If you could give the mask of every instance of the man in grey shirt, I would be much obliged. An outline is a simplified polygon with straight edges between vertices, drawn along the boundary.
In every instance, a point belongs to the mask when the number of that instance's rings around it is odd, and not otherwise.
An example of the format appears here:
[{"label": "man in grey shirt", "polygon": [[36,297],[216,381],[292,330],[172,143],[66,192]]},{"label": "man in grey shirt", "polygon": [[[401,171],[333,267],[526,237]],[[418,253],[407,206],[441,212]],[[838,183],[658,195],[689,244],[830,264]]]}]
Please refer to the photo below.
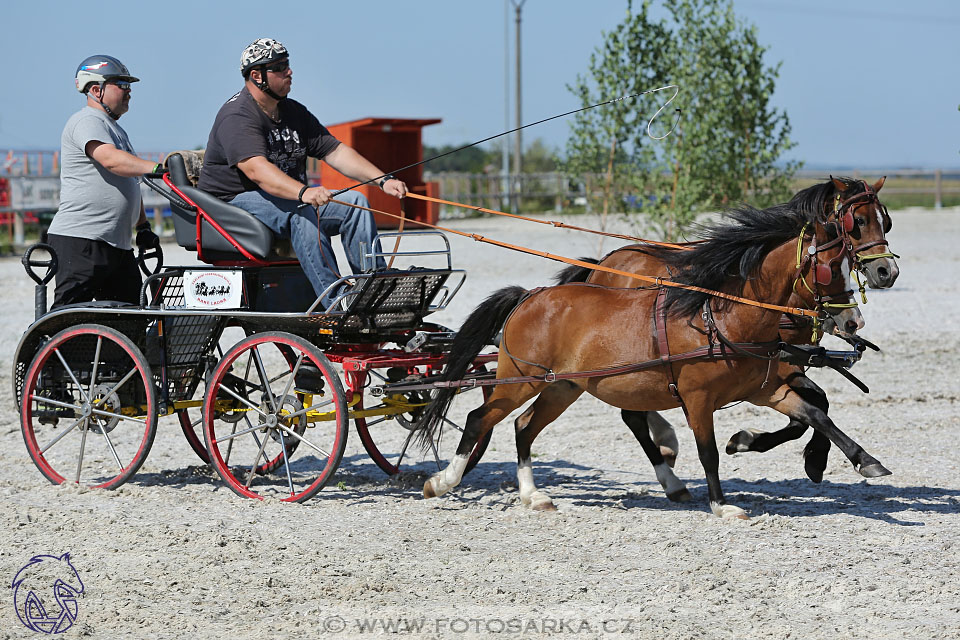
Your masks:
[{"label": "man in grey shirt", "polygon": [[111,300],[137,304],[142,282],[132,250],[131,237],[135,221],[137,233],[136,245],[145,249],[159,246],[159,238],[151,230],[145,216],[137,176],[161,171],[161,166],[137,157],[127,135],[116,121],[129,109],[132,82],[138,81],[119,60],[110,56],[96,54],[83,61],[76,71],[76,89],[86,95],[86,106],[68,119],[61,138],[61,192],[59,209],[48,230],[48,241],[57,254],[60,265],[56,280],[55,299],[51,309],[68,304],[96,300]]}]

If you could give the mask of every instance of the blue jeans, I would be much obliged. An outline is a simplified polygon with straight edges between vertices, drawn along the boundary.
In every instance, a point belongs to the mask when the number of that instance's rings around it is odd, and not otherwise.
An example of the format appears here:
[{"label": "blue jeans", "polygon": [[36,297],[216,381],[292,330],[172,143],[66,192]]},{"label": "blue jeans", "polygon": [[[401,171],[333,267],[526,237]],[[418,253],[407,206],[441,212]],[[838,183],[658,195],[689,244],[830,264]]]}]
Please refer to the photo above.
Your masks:
[{"label": "blue jeans", "polygon": [[[260,190],[239,193],[231,202],[249,212],[273,231],[278,237],[289,238],[302,267],[318,296],[330,285],[338,279],[339,268],[331,243],[332,236],[339,235],[352,273],[360,273],[363,269],[361,242],[365,244],[365,251],[369,254],[372,246],[377,252],[381,251],[377,236],[376,224],[372,212],[335,203],[329,203],[319,209],[319,235],[318,230],[318,213],[312,206],[301,207],[297,201],[278,198]],[[338,200],[365,207],[369,206],[366,197],[359,192],[349,191],[336,196]],[[321,303],[326,306],[336,297],[336,290]],[[375,267],[380,268],[385,266],[384,260],[378,256]]]}]

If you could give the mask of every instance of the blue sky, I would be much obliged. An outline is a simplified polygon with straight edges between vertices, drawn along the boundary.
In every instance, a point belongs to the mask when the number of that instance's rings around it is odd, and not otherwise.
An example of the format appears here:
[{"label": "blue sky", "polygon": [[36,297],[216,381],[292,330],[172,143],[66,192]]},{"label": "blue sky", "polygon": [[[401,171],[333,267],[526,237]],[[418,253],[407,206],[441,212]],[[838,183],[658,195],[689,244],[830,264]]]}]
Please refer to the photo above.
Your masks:
[{"label": "blue sky", "polygon": [[[88,3],[23,0],[3,6],[7,69],[0,118],[0,148],[56,149],[64,121],[84,103],[73,87],[73,74],[80,60],[96,52],[116,55],[142,80],[134,91],[131,110],[121,121],[139,151],[160,151],[204,145],[217,108],[242,85],[237,68],[243,47],[258,36],[277,37],[291,50],[294,73],[293,97],[307,105],[326,124],[370,116],[443,118],[443,123],[424,130],[427,144],[461,144],[505,130],[505,0],[373,0],[294,2],[216,2],[169,0],[153,3],[103,1]],[[774,102],[790,115],[796,147],[790,155],[813,166],[838,165],[867,168],[960,167],[960,73],[960,3],[956,0],[735,0],[737,15],[758,27],[761,42],[769,46],[767,64],[783,62]],[[530,122],[579,107],[565,86],[585,71],[590,53],[625,15],[626,0],[526,0],[523,6],[523,121]],[[556,121],[524,131],[525,142],[540,136],[551,146],[563,146],[569,122]],[[509,43],[513,43],[511,7]]]}]

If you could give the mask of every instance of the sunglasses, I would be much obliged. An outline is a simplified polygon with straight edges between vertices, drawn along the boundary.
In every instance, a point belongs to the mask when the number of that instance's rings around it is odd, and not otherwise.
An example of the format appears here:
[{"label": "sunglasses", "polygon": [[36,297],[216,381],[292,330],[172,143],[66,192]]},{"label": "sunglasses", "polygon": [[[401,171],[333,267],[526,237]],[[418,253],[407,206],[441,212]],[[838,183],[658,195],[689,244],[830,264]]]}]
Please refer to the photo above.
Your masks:
[{"label": "sunglasses", "polygon": [[120,90],[125,91],[132,91],[132,84],[128,81],[115,80],[111,80],[106,84],[111,84],[117,86]]},{"label": "sunglasses", "polygon": [[282,60],[271,65],[263,67],[268,71],[276,73],[282,73],[286,71],[290,68],[289,61],[287,60]]}]

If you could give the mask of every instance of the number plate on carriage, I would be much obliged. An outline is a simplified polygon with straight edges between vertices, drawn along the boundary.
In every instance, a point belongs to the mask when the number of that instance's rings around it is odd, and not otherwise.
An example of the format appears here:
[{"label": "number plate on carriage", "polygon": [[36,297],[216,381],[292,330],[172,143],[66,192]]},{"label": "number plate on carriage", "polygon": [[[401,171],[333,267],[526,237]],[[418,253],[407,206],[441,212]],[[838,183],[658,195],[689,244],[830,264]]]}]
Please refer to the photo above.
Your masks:
[{"label": "number plate on carriage", "polygon": [[195,309],[239,309],[242,305],[242,271],[218,271],[184,271],[184,285],[185,307]]}]

